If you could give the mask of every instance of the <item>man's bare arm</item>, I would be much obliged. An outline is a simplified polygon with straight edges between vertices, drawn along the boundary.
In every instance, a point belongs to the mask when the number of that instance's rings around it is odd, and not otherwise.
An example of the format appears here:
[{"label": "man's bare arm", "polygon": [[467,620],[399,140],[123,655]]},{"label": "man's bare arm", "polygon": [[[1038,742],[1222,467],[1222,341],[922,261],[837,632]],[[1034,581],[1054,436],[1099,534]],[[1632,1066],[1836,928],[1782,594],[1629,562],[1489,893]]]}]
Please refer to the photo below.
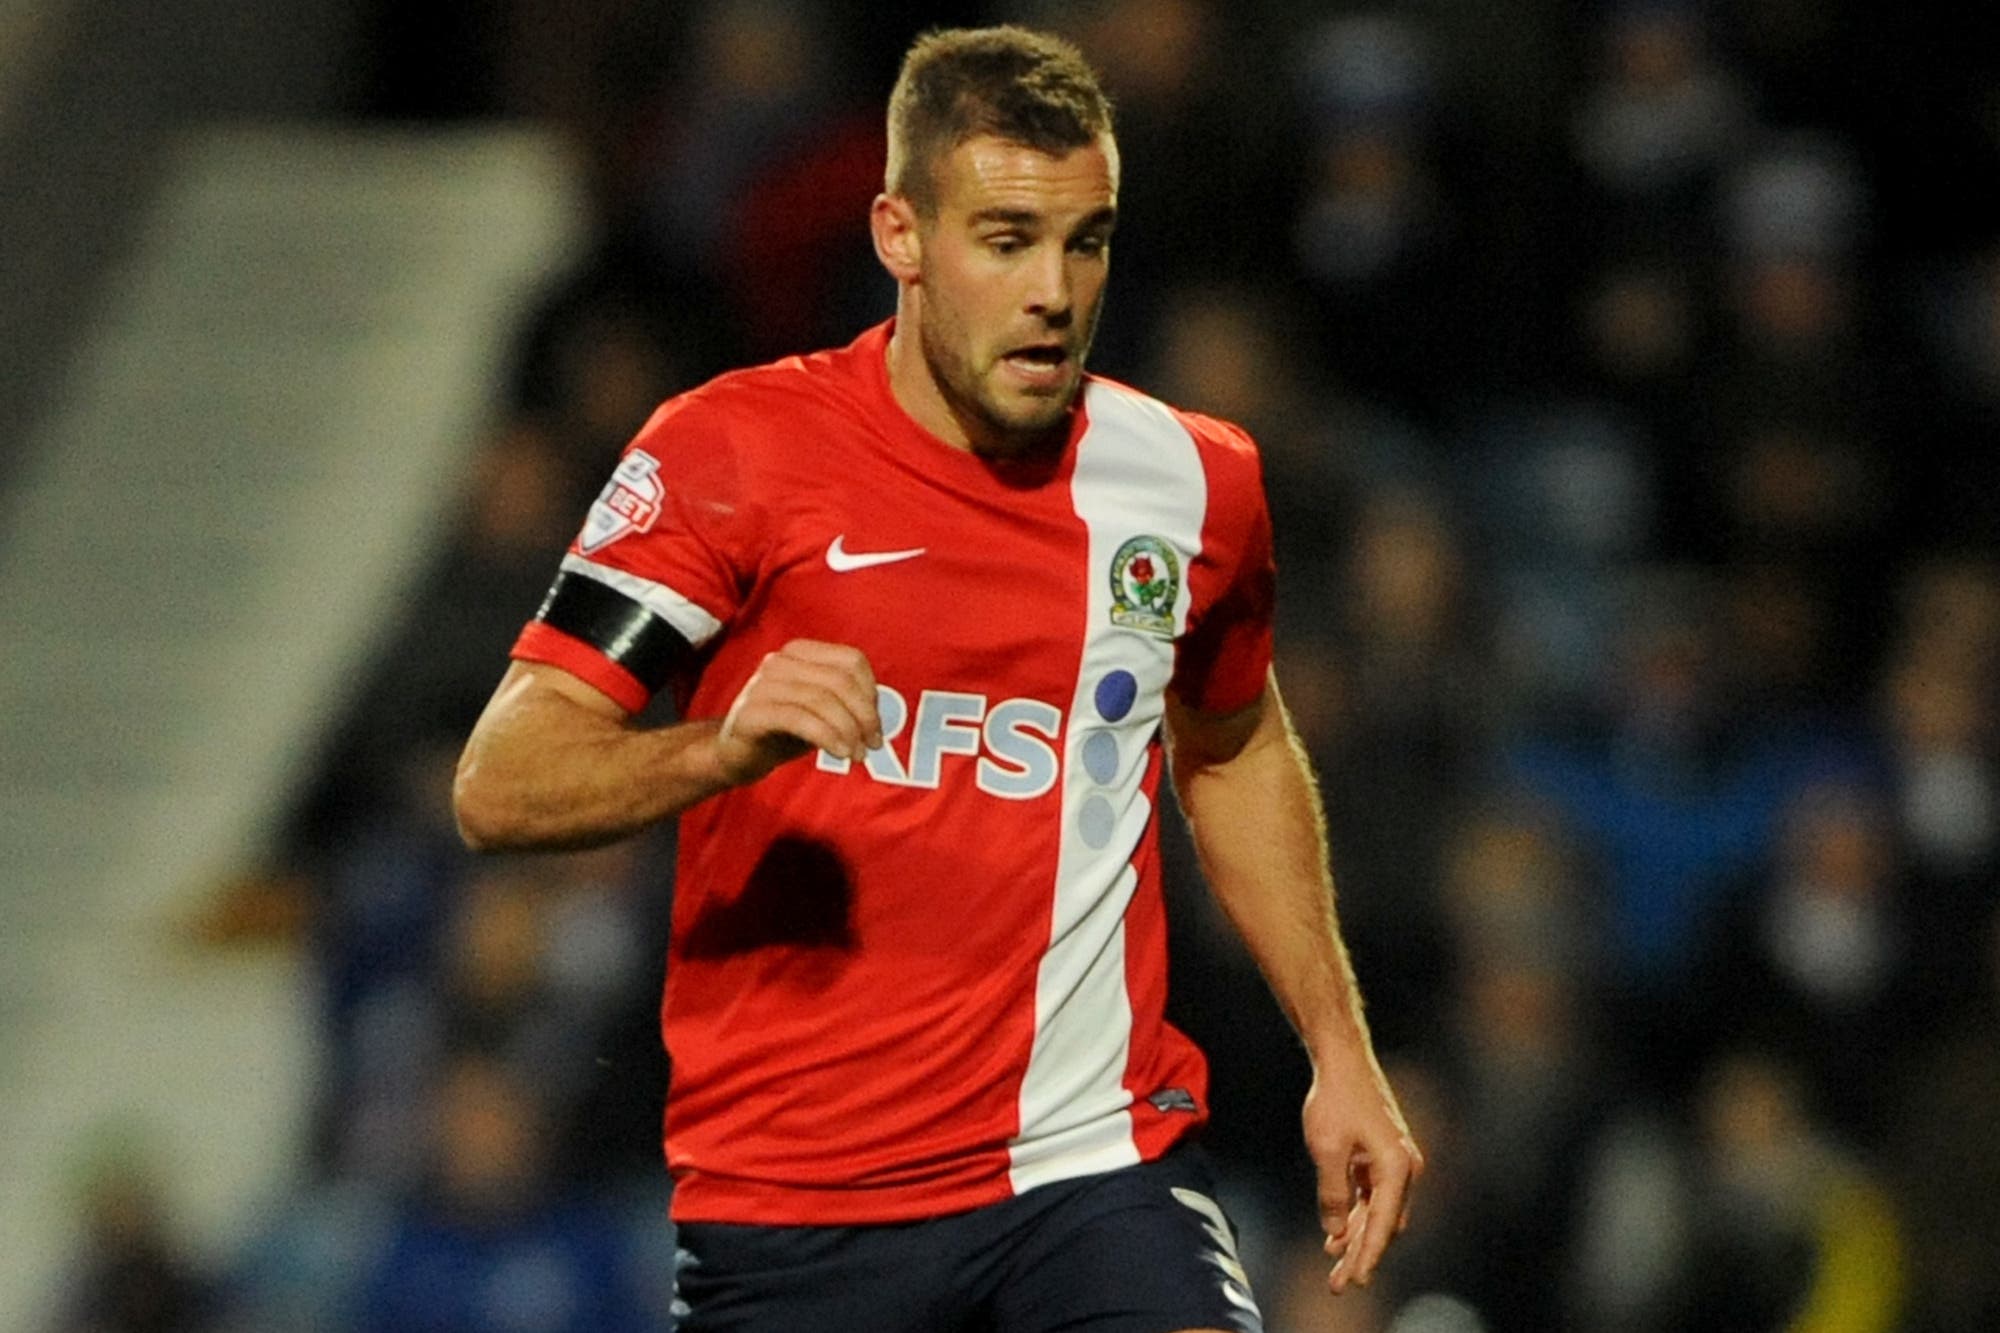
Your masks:
[{"label": "man's bare arm", "polygon": [[1317,1167],[1319,1200],[1329,1253],[1338,1256],[1329,1281],[1336,1292],[1369,1281],[1389,1241],[1406,1221],[1408,1188],[1424,1164],[1372,1048],[1353,971],[1338,929],[1322,813],[1315,782],[1272,679],[1256,704],[1231,715],[1202,714],[1168,700],[1167,737],[1174,779],[1208,883],[1306,1046],[1314,1077],[1303,1111],[1305,1139]]},{"label": "man's bare arm", "polygon": [[549,850],[599,845],[630,835],[723,790],[757,780],[782,763],[819,749],[854,760],[882,741],[872,671],[858,649],[797,639],[764,659],[721,720],[690,721],[662,728],[640,729],[618,703],[558,667],[522,662],[513,663],[477,723],[461,757],[454,786],[454,807],[461,834],[474,850]]}]

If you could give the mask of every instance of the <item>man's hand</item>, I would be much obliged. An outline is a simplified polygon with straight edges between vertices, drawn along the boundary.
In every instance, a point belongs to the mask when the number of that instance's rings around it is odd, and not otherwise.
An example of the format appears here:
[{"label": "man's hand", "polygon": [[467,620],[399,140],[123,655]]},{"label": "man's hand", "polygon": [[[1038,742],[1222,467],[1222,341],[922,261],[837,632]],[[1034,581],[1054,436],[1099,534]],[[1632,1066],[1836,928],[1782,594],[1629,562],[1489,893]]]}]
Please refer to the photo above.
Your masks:
[{"label": "man's hand", "polygon": [[1330,1275],[1330,1287],[1338,1295],[1351,1284],[1367,1286],[1391,1238],[1407,1226],[1409,1190],[1425,1164],[1394,1097],[1378,1071],[1330,1083],[1317,1076],[1304,1104],[1303,1119],[1306,1142],[1317,1168],[1319,1203],[1327,1253],[1336,1259]]},{"label": "man's hand", "polygon": [[730,705],[716,740],[716,754],[725,777],[734,786],[754,781],[789,760],[819,748],[839,758],[857,760],[884,743],[877,706],[876,681],[866,656],[851,646],[799,639],[766,656]]}]

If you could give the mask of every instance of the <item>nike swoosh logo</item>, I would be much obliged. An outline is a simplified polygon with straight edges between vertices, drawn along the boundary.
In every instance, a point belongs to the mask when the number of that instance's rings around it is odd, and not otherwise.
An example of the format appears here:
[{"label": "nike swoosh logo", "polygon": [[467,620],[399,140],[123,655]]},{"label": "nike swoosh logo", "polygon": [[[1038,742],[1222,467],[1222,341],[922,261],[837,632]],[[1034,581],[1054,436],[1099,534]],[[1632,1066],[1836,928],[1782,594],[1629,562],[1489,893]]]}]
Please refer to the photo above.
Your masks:
[{"label": "nike swoosh logo", "polygon": [[844,549],[844,534],[836,537],[828,548],[825,557],[827,565],[834,571],[844,573],[910,559],[923,555],[927,548],[917,548],[894,551],[859,553],[851,553]]}]

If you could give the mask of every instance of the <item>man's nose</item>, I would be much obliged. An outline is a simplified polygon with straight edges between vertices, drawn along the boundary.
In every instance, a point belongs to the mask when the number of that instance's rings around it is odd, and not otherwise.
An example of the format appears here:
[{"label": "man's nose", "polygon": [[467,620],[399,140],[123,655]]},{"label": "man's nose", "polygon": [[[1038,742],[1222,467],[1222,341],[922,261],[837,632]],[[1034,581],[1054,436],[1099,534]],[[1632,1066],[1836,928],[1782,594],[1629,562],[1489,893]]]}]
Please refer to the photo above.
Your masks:
[{"label": "man's nose", "polygon": [[1033,267],[1026,303],[1027,313],[1037,316],[1052,327],[1066,327],[1071,318],[1073,292],[1067,257],[1060,249],[1055,249],[1048,256],[1040,259]]}]

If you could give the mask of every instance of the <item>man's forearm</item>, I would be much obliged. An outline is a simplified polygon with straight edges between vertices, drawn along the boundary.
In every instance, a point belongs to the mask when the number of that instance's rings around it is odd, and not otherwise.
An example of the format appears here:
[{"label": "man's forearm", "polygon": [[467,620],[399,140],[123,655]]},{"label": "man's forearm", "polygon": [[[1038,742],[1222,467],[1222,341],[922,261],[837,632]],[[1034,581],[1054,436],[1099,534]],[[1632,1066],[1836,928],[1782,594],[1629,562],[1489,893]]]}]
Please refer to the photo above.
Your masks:
[{"label": "man's forearm", "polygon": [[642,731],[611,714],[581,714],[574,700],[512,680],[502,686],[465,747],[454,786],[454,804],[462,836],[474,850],[555,850],[599,845],[620,839],[667,818],[729,785],[716,761],[714,741],[719,725],[711,720]]},{"label": "man's forearm", "polygon": [[1359,1063],[1378,1076],[1353,970],[1338,928],[1321,807],[1308,762],[1273,691],[1242,749],[1224,759],[1212,759],[1176,748],[1175,781],[1210,889],[1245,943],[1318,1068]]},{"label": "man's forearm", "polygon": [[874,676],[865,656],[851,646],[799,639],[765,655],[720,721],[695,721],[659,729],[636,729],[622,707],[586,683],[554,666],[514,662],[475,727],[461,760],[454,788],[454,805],[463,838],[477,850],[551,850],[599,845],[631,834],[729,788],[756,781],[777,767],[819,749],[853,761],[883,743]]}]

